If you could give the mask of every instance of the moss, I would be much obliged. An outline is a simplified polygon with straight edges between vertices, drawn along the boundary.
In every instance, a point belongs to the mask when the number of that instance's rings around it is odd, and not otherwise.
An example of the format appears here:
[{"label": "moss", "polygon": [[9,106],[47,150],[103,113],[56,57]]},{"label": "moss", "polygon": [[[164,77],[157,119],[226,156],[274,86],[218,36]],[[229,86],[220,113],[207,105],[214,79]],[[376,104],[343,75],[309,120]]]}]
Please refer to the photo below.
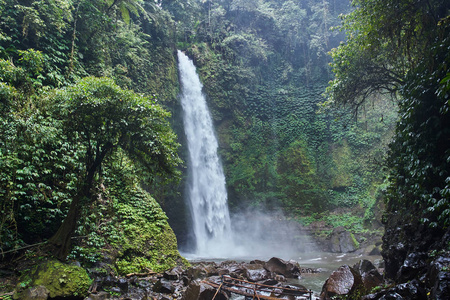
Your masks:
[{"label": "moss", "polygon": [[119,274],[124,274],[141,271],[147,269],[158,272],[175,266],[184,262],[179,253],[177,247],[177,241],[174,233],[167,222],[167,218],[160,207],[152,197],[147,193],[141,190],[136,190],[136,195],[139,199],[137,207],[131,203],[118,203],[116,207],[116,213],[121,219],[118,224],[121,231],[120,237],[111,243],[119,249],[116,265]]},{"label": "moss", "polygon": [[49,298],[76,296],[83,297],[87,296],[89,288],[92,282],[84,269],[77,266],[64,264],[57,261],[48,261],[33,267],[21,277],[21,283],[18,284],[14,298],[15,299],[21,299],[22,292],[27,288],[37,286],[45,286],[49,292]]},{"label": "moss", "polygon": [[350,233],[350,236],[356,249],[359,249],[360,245],[358,241],[356,239],[353,233]]},{"label": "moss", "polygon": [[[75,248],[71,255],[72,259],[78,260],[87,265],[97,267],[96,262],[107,259],[111,264],[102,264],[102,268],[107,268],[107,272],[113,271],[118,275],[140,272],[144,272],[148,270],[159,272],[181,264],[187,264],[186,260],[182,258],[178,251],[176,236],[168,223],[166,215],[160,206],[150,194],[137,185],[125,184],[117,184],[124,181],[116,177],[110,182],[105,182],[105,187],[97,204],[92,206],[85,224],[84,231],[78,234],[89,236]],[[97,227],[98,220],[102,220],[101,228]]]}]

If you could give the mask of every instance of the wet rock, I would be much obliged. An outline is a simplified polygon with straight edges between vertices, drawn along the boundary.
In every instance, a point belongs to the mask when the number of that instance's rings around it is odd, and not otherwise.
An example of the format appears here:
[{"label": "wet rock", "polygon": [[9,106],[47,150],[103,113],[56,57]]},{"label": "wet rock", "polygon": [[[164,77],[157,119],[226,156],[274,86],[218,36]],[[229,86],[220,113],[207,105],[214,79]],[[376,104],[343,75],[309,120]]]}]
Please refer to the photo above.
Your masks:
[{"label": "wet rock", "polygon": [[397,282],[405,282],[410,280],[416,277],[419,273],[425,269],[427,265],[426,263],[427,253],[420,253],[412,252],[407,256],[399,270],[397,274]]},{"label": "wet rock", "polygon": [[301,269],[301,273],[303,274],[307,274],[320,273],[321,271],[321,269],[320,268],[316,268],[302,267]]},{"label": "wet rock", "polygon": [[124,278],[120,278],[119,280],[118,278],[117,286],[123,293],[127,293],[129,288],[128,285],[128,280]]},{"label": "wet rock", "polygon": [[201,266],[194,266],[190,268],[186,271],[186,276],[192,280],[193,280],[201,278],[205,278],[207,275],[207,273],[205,269]]},{"label": "wet rock", "polygon": [[138,286],[144,289],[146,289],[150,287],[151,285],[149,281],[145,280],[142,280],[138,282],[137,285]]},{"label": "wet rock", "polygon": [[407,300],[401,296],[401,295],[394,291],[389,291],[389,292],[377,299],[382,300]]},{"label": "wet rock", "polygon": [[182,274],[183,274],[183,269],[180,267],[176,267],[163,273],[163,277],[168,280],[178,280],[180,279]]},{"label": "wet rock", "polygon": [[300,268],[297,262],[291,260],[289,261],[285,261],[279,258],[273,257],[268,261],[264,264],[265,269],[271,272],[285,276],[287,278],[298,278],[300,275]]},{"label": "wet rock", "polygon": [[153,291],[155,292],[162,293],[167,293],[165,294],[173,293],[175,290],[176,289],[173,283],[170,281],[164,278],[162,278],[156,282],[153,287]]},{"label": "wet rock", "polygon": [[356,251],[359,247],[358,243],[355,238],[353,234],[349,232],[343,227],[336,227],[331,234],[330,239],[330,251],[336,253],[345,253],[352,252]]},{"label": "wet rock", "polygon": [[258,259],[250,261],[250,264],[257,264],[264,265],[265,262],[261,260],[256,260]]},{"label": "wet rock", "polygon": [[307,291],[306,287],[303,286],[299,284],[295,284],[297,285],[285,285],[284,287],[290,290],[283,290],[283,293],[282,291],[281,296],[288,296],[288,299],[290,299],[289,297],[293,298],[291,299],[296,299],[293,297],[298,296],[302,296],[306,294],[305,291]]},{"label": "wet rock", "polygon": [[447,270],[450,265],[450,257],[439,257],[432,262],[429,270],[426,277],[426,282],[428,287],[431,288],[431,299],[447,299],[450,294],[450,272]]},{"label": "wet rock", "polygon": [[[362,298],[364,300],[377,300],[381,299],[388,300],[394,300],[399,299],[397,300],[405,299],[412,300],[433,299],[437,298],[428,298],[425,290],[421,283],[416,279],[406,283],[400,284],[393,287],[389,289],[373,294],[368,295]],[[442,299],[448,299],[447,297]]]},{"label": "wet rock", "polygon": [[218,276],[228,275],[230,274],[230,270],[228,269],[220,268],[218,271]]},{"label": "wet rock", "polygon": [[275,280],[276,281],[281,282],[285,282],[287,281],[285,277],[283,275],[279,274],[277,274],[277,276],[276,274],[274,278]]},{"label": "wet rock", "polygon": [[216,263],[212,262],[214,263],[209,263],[205,265],[204,264],[204,269],[208,277],[211,276],[217,276],[218,274],[218,269]]},{"label": "wet rock", "polygon": [[[278,280],[274,279],[268,279],[262,282],[261,283],[261,284],[274,286],[278,284],[279,282]],[[283,277],[283,278],[285,282],[287,280],[284,277],[285,276],[280,275],[276,275],[279,276]]]},{"label": "wet rock", "polygon": [[[393,288],[393,290],[401,296],[406,299],[414,300],[427,299],[426,293],[420,282],[415,279],[407,283],[400,284]],[[435,299],[437,298],[433,298],[431,299]]]},{"label": "wet rock", "polygon": [[110,294],[108,292],[100,291],[102,292],[94,293],[90,294],[85,300],[104,300],[109,298]]},{"label": "wet rock", "polygon": [[[216,292],[216,289],[204,283],[202,283],[198,281],[193,281],[188,287],[182,299],[185,300],[212,300]],[[228,300],[228,295],[227,295],[222,291],[218,291],[220,292],[216,295],[215,299],[220,300]]]},{"label": "wet rock", "polygon": [[195,265],[187,270],[186,274],[191,280],[199,279],[211,276],[215,276],[218,275],[218,266],[213,262],[209,263],[202,263]]},{"label": "wet rock", "polygon": [[362,286],[362,279],[360,275],[354,270],[350,266],[344,265],[337,270],[333,272],[323,285],[322,291],[320,297],[321,300],[327,300],[334,296],[342,295],[346,295],[350,294]]},{"label": "wet rock", "polygon": [[149,293],[141,289],[137,289],[130,292],[127,294],[125,299],[130,300],[142,300],[151,299],[147,297],[148,294]]},{"label": "wet rock", "polygon": [[353,266],[353,269],[357,271],[361,277],[365,289],[368,290],[372,289],[374,287],[381,285],[383,281],[383,277],[382,276],[378,271],[377,269],[370,261],[366,260],[361,260]]},{"label": "wet rock", "polygon": [[247,264],[243,266],[244,272],[244,276],[250,281],[256,282],[268,279],[268,273],[267,271],[262,264]]},{"label": "wet rock", "polygon": [[29,288],[23,292],[20,299],[25,300],[44,300],[48,299],[49,291],[45,286],[35,286],[37,287],[33,287]]}]

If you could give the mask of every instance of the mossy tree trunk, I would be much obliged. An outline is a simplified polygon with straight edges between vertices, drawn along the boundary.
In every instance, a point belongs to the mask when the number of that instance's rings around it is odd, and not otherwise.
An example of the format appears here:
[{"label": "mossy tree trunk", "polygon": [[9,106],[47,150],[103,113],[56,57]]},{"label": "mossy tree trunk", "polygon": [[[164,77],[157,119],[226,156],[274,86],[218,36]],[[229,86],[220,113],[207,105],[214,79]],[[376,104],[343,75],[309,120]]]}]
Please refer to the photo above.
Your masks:
[{"label": "mossy tree trunk", "polygon": [[50,238],[49,242],[50,252],[61,260],[65,260],[70,251],[71,245],[71,238],[73,237],[80,215],[81,204],[90,202],[92,198],[91,190],[93,186],[95,173],[99,170],[104,159],[107,153],[111,151],[114,147],[113,143],[108,143],[102,148],[104,149],[97,148],[96,154],[94,159],[91,151],[88,151],[88,161],[91,161],[90,165],[87,169],[87,173],[82,186],[76,196],[72,200],[68,213],[66,217],[56,233]]}]

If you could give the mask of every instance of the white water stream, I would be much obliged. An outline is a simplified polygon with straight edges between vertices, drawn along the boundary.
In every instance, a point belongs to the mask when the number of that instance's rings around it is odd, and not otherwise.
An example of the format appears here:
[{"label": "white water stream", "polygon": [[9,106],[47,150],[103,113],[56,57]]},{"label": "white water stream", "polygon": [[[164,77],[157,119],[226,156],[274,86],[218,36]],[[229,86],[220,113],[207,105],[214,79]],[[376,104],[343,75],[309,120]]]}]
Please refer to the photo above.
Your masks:
[{"label": "white water stream", "polygon": [[195,254],[202,257],[222,257],[229,254],[229,249],[233,244],[230,218],[227,201],[227,194],[222,166],[217,153],[218,143],[214,133],[212,119],[209,112],[204,94],[202,92],[202,86],[193,63],[184,53],[178,51],[179,74],[182,88],[181,99],[182,108],[184,113],[184,128],[188,143],[189,157],[188,165],[189,171],[189,190],[188,194],[197,249]]}]

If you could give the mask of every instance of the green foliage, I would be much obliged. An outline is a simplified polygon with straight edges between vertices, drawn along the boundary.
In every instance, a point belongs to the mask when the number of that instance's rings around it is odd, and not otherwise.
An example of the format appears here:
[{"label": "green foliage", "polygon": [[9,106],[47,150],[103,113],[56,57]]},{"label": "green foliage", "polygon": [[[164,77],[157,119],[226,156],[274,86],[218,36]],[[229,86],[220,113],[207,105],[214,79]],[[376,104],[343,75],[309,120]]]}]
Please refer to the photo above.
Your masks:
[{"label": "green foliage", "polygon": [[[99,190],[99,199],[84,211],[83,224],[78,230],[80,235],[86,236],[76,245],[69,258],[76,259],[88,266],[103,260],[106,255],[113,261],[113,265],[109,267],[120,275],[144,271],[148,269],[159,272],[175,266],[180,263],[185,263],[178,252],[176,239],[174,234],[167,222],[167,217],[157,202],[146,192],[138,187],[139,183],[137,176],[138,172],[122,153],[115,159],[110,160],[105,166],[104,173],[104,186],[108,187]],[[105,273],[111,271],[105,269]]]},{"label": "green foliage", "polygon": [[391,145],[391,151],[390,164],[392,168],[392,173],[390,178],[391,184],[389,188],[389,206],[391,210],[397,209],[402,210],[406,203],[410,203],[421,210],[419,217],[432,227],[447,228],[450,223],[450,208],[448,204],[450,199],[448,174],[450,146],[448,142],[449,130],[449,116],[446,110],[448,103],[448,93],[437,93],[442,83],[442,79],[449,75],[445,66],[450,60],[447,49],[450,39],[446,38],[435,45],[433,49],[435,60],[445,62],[445,64],[432,73],[427,69],[428,66],[425,61],[410,73],[406,79],[407,83],[403,86],[401,91],[404,98],[399,102],[400,112],[404,118],[397,125],[395,140]]},{"label": "green foliage", "polygon": [[309,215],[342,207],[350,210],[355,206],[354,218],[363,215],[366,222],[378,208],[375,204],[379,198],[374,193],[383,181],[384,172],[382,164],[397,116],[395,106],[391,105],[389,97],[383,96],[373,98],[375,105],[362,108],[357,121],[352,120],[350,109],[327,110],[318,105],[324,101],[322,94],[330,77],[326,53],[344,37],[339,31],[332,31],[328,28],[339,24],[339,14],[349,12],[349,5],[343,1],[312,3],[302,3],[294,1],[266,1],[211,3],[205,2],[200,11],[207,22],[201,22],[195,25],[188,36],[179,34],[180,45],[193,57],[206,92],[221,144],[220,153],[223,158],[231,209],[245,205],[259,205],[263,203],[268,207],[282,207],[289,213],[303,218]]}]

